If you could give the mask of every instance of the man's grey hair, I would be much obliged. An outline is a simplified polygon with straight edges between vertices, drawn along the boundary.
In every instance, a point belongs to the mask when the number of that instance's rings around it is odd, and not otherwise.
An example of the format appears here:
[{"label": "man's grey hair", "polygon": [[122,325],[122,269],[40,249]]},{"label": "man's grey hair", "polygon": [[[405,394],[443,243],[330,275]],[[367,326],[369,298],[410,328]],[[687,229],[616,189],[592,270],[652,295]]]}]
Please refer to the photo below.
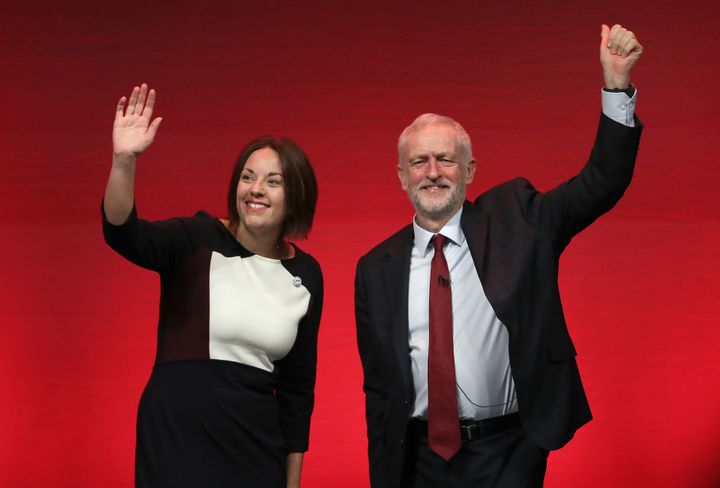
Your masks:
[{"label": "man's grey hair", "polygon": [[472,158],[472,149],[470,137],[462,126],[458,122],[451,118],[446,116],[430,113],[426,113],[417,117],[401,134],[398,140],[398,153],[399,161],[402,162],[403,155],[407,139],[412,133],[433,125],[444,125],[453,129],[456,133],[459,152],[459,156],[463,159],[462,163],[466,165]]}]

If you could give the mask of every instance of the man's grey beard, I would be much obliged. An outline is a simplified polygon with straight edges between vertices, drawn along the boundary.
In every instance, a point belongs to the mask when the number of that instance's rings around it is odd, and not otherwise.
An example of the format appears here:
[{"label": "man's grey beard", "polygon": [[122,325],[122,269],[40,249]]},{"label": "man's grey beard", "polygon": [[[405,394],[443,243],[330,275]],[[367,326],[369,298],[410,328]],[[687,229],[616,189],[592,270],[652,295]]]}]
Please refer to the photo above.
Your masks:
[{"label": "man's grey beard", "polygon": [[419,195],[422,190],[415,188],[408,191],[408,195],[417,213],[432,220],[439,220],[451,217],[464,200],[466,194],[464,181],[458,181],[453,190],[446,201],[433,204],[426,204]]}]

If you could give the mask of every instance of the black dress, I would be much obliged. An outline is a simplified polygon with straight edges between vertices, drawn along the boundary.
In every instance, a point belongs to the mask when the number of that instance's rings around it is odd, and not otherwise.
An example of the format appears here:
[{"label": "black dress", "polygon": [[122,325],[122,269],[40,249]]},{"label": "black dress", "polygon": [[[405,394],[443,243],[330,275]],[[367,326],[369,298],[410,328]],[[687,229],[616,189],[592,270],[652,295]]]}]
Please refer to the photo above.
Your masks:
[{"label": "black dress", "polygon": [[293,259],[275,260],[252,254],[241,246],[220,221],[201,211],[192,217],[150,222],[138,219],[134,208],[126,223],[115,227],[102,216],[106,243],[131,262],[160,273],[161,289],[157,355],[153,371],[140,401],[137,426],[136,477],[137,487],[285,487],[285,454],[307,451],[314,394],[317,336],[323,297],[321,268],[313,258],[296,247]]}]

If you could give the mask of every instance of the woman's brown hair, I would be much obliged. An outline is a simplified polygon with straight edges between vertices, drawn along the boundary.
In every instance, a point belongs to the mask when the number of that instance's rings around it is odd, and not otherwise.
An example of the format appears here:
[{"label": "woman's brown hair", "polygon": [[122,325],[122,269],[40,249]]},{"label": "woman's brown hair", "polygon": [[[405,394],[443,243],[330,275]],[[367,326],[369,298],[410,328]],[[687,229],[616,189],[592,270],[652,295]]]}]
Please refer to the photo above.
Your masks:
[{"label": "woman's brown hair", "polygon": [[249,142],[242,150],[233,170],[229,185],[227,200],[227,206],[230,231],[235,233],[240,221],[237,205],[237,188],[244,166],[252,153],[266,147],[273,149],[279,156],[283,176],[285,196],[285,219],[282,229],[282,238],[305,238],[311,230],[318,197],[318,190],[316,178],[307,156],[296,143],[286,138],[270,136],[263,136]]}]

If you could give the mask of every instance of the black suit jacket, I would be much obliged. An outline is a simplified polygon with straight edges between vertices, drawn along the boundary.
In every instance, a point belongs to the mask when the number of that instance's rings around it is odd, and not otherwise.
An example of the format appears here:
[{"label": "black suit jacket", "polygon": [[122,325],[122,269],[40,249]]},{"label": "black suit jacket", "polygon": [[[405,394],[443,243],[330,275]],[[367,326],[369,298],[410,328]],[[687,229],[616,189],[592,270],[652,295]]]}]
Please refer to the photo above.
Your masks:
[{"label": "black suit jacket", "polygon": [[[614,206],[630,183],[642,128],[638,120],[634,128],[626,127],[602,115],[590,158],[579,174],[546,193],[538,192],[529,181],[519,178],[499,185],[482,194],[473,203],[465,202],[461,222],[478,274],[490,303],[509,333],[509,354],[523,429],[528,437],[539,446],[548,450],[560,448],[573,437],[575,430],[592,418],[575,360],[576,352],[566,327],[557,283],[559,257],[572,237]],[[408,345],[408,285],[411,247],[413,243],[412,225],[408,225],[363,256],[357,264],[355,287],[357,339],[364,372],[364,384],[371,483],[374,488],[398,486],[402,474],[407,424],[414,396]]]}]

